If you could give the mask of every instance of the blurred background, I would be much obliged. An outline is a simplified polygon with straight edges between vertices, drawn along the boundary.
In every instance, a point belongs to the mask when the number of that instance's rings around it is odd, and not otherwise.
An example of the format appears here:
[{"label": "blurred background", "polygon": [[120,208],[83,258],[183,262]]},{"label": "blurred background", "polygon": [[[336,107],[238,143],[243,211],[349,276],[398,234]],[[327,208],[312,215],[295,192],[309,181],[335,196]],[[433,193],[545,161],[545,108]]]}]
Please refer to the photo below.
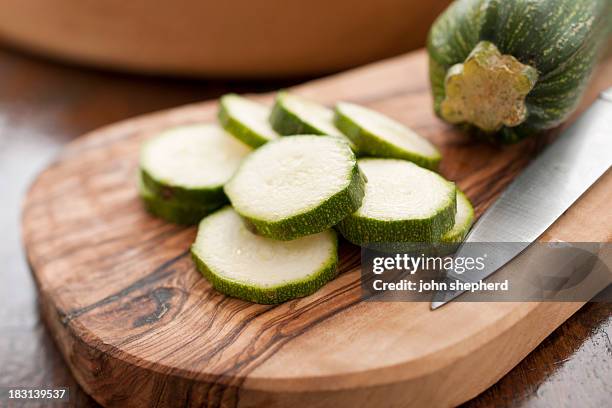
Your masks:
[{"label": "blurred background", "polygon": [[180,1],[162,0],[152,2],[148,0],[50,0],[44,1],[2,0],[0,4],[0,33],[4,40],[42,54],[81,63],[142,73],[169,74],[185,76],[246,78],[271,78],[319,75],[399,54],[422,45],[431,22],[445,7],[449,0],[385,0],[369,1],[335,0],[285,1],[277,0],[236,0],[216,1],[184,0]]},{"label": "blurred background", "polygon": [[[95,402],[82,392],[66,367],[39,317],[35,289],[20,241],[20,204],[31,181],[66,143],[95,128],[136,115],[216,97],[228,92],[264,92],[296,84],[312,78],[396,55],[424,46],[430,24],[449,1],[385,0],[370,1],[334,0],[287,1],[271,0],[181,1],[111,0],[0,0],[0,386],[71,387],[72,406],[96,406]],[[594,406],[605,406],[605,379],[612,374],[612,320],[608,304],[589,304],[562,326],[500,382],[466,405],[474,407],[497,406],[561,406],[569,394]]]}]

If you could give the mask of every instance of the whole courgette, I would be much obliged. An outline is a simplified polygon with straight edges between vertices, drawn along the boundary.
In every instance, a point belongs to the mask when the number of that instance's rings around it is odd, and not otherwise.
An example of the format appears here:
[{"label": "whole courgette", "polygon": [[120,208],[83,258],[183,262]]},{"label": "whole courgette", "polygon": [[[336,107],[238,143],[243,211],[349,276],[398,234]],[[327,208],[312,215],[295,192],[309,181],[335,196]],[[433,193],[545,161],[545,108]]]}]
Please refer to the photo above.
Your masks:
[{"label": "whole courgette", "polygon": [[571,114],[578,103],[599,56],[607,41],[609,34],[612,0],[456,0],[436,20],[429,33],[428,44],[430,77],[436,114],[448,123],[459,124],[495,140],[507,143],[515,142],[529,135],[557,126]]}]

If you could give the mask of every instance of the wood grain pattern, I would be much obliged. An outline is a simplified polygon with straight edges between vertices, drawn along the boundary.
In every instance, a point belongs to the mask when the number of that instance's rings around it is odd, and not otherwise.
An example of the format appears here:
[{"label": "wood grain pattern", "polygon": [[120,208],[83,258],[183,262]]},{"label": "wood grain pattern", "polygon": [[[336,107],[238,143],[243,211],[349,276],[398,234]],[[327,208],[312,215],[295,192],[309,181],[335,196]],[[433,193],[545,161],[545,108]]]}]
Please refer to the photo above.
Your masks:
[{"label": "wood grain pattern", "polygon": [[[0,253],[0,371],[0,388],[15,387],[70,387],[70,406],[87,407],[99,406],[78,384],[70,372],[40,314],[36,289],[26,259],[22,241],[21,226],[22,201],[32,181],[66,143],[97,127],[148,112],[217,97],[226,92],[261,92],[289,86],[287,82],[271,82],[190,81],[131,76],[83,69],[62,65],[14,52],[0,47],[0,164],[0,187],[2,199]],[[24,404],[31,408],[50,404],[31,402]],[[15,406],[0,397],[0,406]]]},{"label": "wood grain pattern", "polygon": [[[349,245],[342,246],[341,276],[313,296],[274,307],[251,304],[219,295],[195,270],[186,251],[195,234],[194,229],[177,227],[149,217],[142,209],[134,187],[139,143],[158,129],[172,125],[213,119],[216,108],[215,103],[202,103],[135,119],[99,130],[70,144],[32,187],[24,207],[24,236],[29,258],[39,288],[45,319],[79,383],[101,404],[142,406],[184,403],[213,406],[295,406],[454,405],[471,398],[502,377],[553,330],[582,305],[577,303],[455,303],[432,313],[425,304],[359,302],[358,250]],[[533,139],[519,145],[501,148],[475,143],[432,117],[424,54],[419,52],[302,86],[295,91],[327,103],[340,99],[366,104],[398,118],[439,145],[445,157],[441,171],[467,192],[480,213],[544,145],[548,138]],[[609,173],[547,232],[545,238],[611,240],[612,220],[606,205],[612,197]],[[597,90],[610,85],[611,62],[604,64],[584,104],[593,100]],[[594,212],[601,216],[593,223]]]}]

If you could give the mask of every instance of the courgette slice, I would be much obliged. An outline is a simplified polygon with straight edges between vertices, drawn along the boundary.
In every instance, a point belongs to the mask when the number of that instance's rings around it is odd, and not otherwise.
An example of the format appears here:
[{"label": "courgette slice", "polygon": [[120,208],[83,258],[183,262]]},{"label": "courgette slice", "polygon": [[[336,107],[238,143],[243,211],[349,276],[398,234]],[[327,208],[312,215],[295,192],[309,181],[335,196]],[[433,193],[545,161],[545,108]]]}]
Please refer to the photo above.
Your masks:
[{"label": "courgette slice", "polygon": [[454,185],[436,173],[418,166],[411,162],[394,159],[362,158],[358,163],[367,180],[366,191],[361,207],[339,223],[338,229],[346,239],[355,244],[382,250],[400,250],[409,244],[420,243],[431,243],[439,241],[444,234],[451,229],[454,223],[456,208],[456,189]]},{"label": "courgette slice", "polygon": [[217,125],[207,124],[197,124],[169,129],[144,144],[141,151],[140,166],[143,182],[153,194],[164,198],[200,204],[206,206],[225,204],[227,200],[223,192],[223,186],[232,175],[244,157],[250,153],[250,148],[230,135]]},{"label": "courgette slice", "polygon": [[462,242],[471,227],[474,220],[474,210],[469,200],[464,193],[457,189],[455,222],[452,228],[441,237],[441,242],[448,243],[458,243]]},{"label": "courgette slice", "polygon": [[436,169],[441,159],[440,153],[430,142],[400,123],[388,117],[370,109],[351,103],[341,102],[336,105],[334,120],[336,127],[346,135],[357,147],[361,155],[389,158],[395,158],[409,160],[425,168]]},{"label": "courgette slice", "polygon": [[302,97],[286,92],[278,92],[278,94],[269,119],[272,126],[277,132],[283,135],[294,135],[307,134],[320,135],[341,136],[342,134],[333,124],[333,111],[326,107]]},{"label": "courgette slice", "polygon": [[203,219],[200,223],[196,239],[191,249],[192,256],[198,268],[215,289],[227,295],[257,303],[274,304],[311,294],[335,277],[337,261],[337,238],[334,230],[328,230],[288,242],[278,241],[256,235],[249,230],[235,211],[228,206]]},{"label": "courgette slice", "polygon": [[206,216],[220,207],[220,205],[213,205],[207,206],[195,203],[190,203],[180,202],[170,199],[165,199],[156,195],[143,184],[141,179],[139,183],[139,193],[144,203],[146,210],[153,215],[172,223],[184,225],[192,225],[196,224]]},{"label": "courgette slice", "polygon": [[225,191],[236,211],[244,218],[249,221],[253,229],[263,236],[281,240],[289,240],[323,231],[331,227],[360,206],[364,193],[364,181],[357,165],[356,159],[348,144],[342,139],[335,137],[311,135],[301,135],[272,141],[261,147],[245,159],[230,181],[225,186]]},{"label": "courgette slice", "polygon": [[279,134],[273,130],[268,120],[270,113],[270,108],[235,94],[229,94],[223,96],[220,101],[218,116],[219,121],[224,129],[244,143],[255,148],[279,137]]},{"label": "courgette slice", "polygon": [[277,95],[276,101],[269,118],[270,123],[274,130],[280,134],[286,136],[306,134],[335,136],[346,139],[353,151],[358,154],[357,146],[338,129],[333,125],[334,113],[331,109],[302,97],[286,92],[281,91]]}]

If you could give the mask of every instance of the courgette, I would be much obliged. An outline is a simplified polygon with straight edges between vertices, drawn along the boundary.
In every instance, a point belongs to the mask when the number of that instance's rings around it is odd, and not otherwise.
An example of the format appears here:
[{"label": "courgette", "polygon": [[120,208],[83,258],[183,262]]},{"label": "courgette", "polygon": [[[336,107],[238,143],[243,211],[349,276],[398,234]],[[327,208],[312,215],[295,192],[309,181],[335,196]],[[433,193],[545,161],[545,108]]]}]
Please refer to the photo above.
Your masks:
[{"label": "courgette", "polygon": [[358,153],[357,146],[338,129],[334,124],[334,111],[324,106],[303,97],[299,96],[283,91],[277,94],[276,100],[269,118],[270,123],[274,130],[280,134],[286,136],[306,134],[336,136],[341,138],[345,138],[354,152]]},{"label": "courgette", "polygon": [[169,222],[184,225],[191,225],[196,224],[207,215],[219,208],[220,205],[203,205],[198,203],[180,202],[175,200],[157,196],[140,181],[139,184],[139,193],[142,200],[147,211],[153,215],[163,219]]},{"label": "courgette", "polygon": [[389,158],[395,158],[409,160],[425,168],[436,169],[441,158],[440,153],[431,143],[400,123],[380,113],[352,103],[341,102],[336,105],[334,122],[337,128],[355,144],[361,155]]},{"label": "courgette", "polygon": [[407,161],[392,159],[367,158],[357,161],[367,180],[366,190],[361,207],[339,223],[338,229],[347,240],[355,244],[383,250],[397,250],[403,248],[405,244],[438,242],[445,233],[451,229],[455,221],[456,205],[456,189],[453,183],[446,180],[438,174]]},{"label": "courgette", "polygon": [[469,200],[461,190],[457,189],[456,204],[456,213],[453,227],[441,237],[441,242],[446,243],[461,243],[469,231],[469,230],[474,220],[474,210]]},{"label": "courgette", "polygon": [[265,106],[235,94],[229,94],[223,96],[220,100],[218,116],[219,122],[226,131],[234,136],[244,143],[255,148],[279,137],[279,134],[274,131],[269,123],[270,109]]},{"label": "courgette", "polygon": [[232,175],[244,157],[248,155],[251,149],[216,125],[208,124],[199,124],[173,128],[165,131],[145,143],[141,149],[140,164],[141,175],[144,185],[155,195],[168,199],[207,206],[218,206],[228,201],[223,191],[223,186]]},{"label": "courgette", "polygon": [[249,230],[235,211],[228,206],[201,220],[196,239],[191,249],[192,256],[198,268],[215,289],[227,295],[257,303],[274,304],[309,295],[335,277],[337,261],[337,237],[332,229],[290,241],[278,241],[256,235]]},{"label": "courgette", "polygon": [[281,91],[277,95],[269,120],[274,130],[283,135],[295,135],[306,134],[321,135],[340,136],[341,132],[333,125],[333,119],[334,115],[332,110],[326,107],[302,97],[287,92]]},{"label": "courgette", "polygon": [[428,39],[430,80],[434,98],[434,109],[437,115],[448,122],[461,125],[485,137],[506,143],[515,142],[527,136],[559,125],[574,111],[608,37],[612,12],[610,0],[456,0],[440,15],[431,28]]},{"label": "courgette", "polygon": [[357,165],[356,159],[348,144],[343,139],[329,136],[303,135],[283,138],[265,144],[245,159],[229,182],[225,186],[225,191],[236,211],[249,222],[254,231],[264,236],[281,240],[289,240],[323,231],[331,227],[360,206],[364,193],[364,181]]}]

